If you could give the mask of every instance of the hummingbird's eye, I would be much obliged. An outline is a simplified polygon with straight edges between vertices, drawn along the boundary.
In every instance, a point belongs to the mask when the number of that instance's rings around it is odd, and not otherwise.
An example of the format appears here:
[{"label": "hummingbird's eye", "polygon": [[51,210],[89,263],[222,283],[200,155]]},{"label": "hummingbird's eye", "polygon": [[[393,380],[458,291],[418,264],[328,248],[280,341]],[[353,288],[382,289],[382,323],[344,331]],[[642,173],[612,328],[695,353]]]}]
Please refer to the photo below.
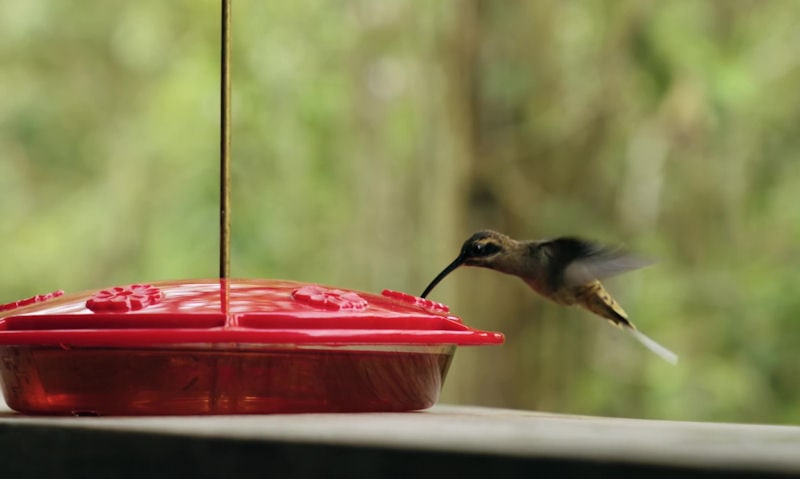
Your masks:
[{"label": "hummingbird's eye", "polygon": [[500,246],[492,242],[485,242],[481,243],[475,243],[471,245],[470,251],[471,255],[484,257],[493,255],[501,250]]},{"label": "hummingbird's eye", "polygon": [[484,244],[480,243],[473,243],[471,249],[471,253],[475,255],[481,255],[484,249]]}]

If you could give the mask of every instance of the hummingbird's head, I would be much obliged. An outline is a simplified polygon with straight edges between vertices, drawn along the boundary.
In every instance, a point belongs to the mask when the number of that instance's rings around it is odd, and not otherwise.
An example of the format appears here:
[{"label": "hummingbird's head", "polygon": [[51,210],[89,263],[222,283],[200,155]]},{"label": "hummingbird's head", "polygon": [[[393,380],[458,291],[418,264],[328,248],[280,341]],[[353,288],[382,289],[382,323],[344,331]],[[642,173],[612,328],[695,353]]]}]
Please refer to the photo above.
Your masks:
[{"label": "hummingbird's head", "polygon": [[482,230],[474,234],[463,243],[458,259],[460,260],[459,265],[462,264],[470,266],[490,266],[493,260],[507,250],[510,238],[500,233],[490,230]]},{"label": "hummingbird's head", "polygon": [[443,279],[451,272],[462,265],[475,266],[492,267],[495,261],[508,251],[513,242],[513,240],[505,235],[491,230],[482,230],[474,234],[463,243],[461,250],[457,258],[438,274],[421,295],[422,298],[426,297],[429,292]]}]

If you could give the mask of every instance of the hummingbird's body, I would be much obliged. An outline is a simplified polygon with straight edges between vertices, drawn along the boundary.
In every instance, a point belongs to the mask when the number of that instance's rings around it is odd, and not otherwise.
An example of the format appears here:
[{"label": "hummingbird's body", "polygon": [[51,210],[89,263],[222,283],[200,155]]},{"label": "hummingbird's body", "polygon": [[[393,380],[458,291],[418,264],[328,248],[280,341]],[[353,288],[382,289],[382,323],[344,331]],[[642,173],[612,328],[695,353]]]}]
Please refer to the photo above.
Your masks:
[{"label": "hummingbird's body", "polygon": [[536,241],[518,241],[496,231],[485,230],[473,234],[463,245],[459,256],[432,281],[422,294],[423,299],[447,274],[462,265],[483,267],[519,277],[536,292],[557,303],[568,306],[577,305],[594,313],[629,331],[646,346],[670,362],[677,362],[677,356],[659,345],[637,330],[629,320],[626,313],[600,283],[599,279],[641,267],[647,264],[618,248],[611,248],[583,240],[569,237]]}]

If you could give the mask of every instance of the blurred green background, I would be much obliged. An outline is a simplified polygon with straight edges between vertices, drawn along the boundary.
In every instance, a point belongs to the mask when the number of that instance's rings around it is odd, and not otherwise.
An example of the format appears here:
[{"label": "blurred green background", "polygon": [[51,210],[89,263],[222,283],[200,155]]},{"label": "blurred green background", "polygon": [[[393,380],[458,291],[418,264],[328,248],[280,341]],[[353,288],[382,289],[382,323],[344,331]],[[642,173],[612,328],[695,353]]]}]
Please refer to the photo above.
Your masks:
[{"label": "blurred green background", "polygon": [[[524,239],[570,234],[626,245],[660,260],[657,265],[613,280],[608,285],[641,329],[682,356],[677,368],[665,363],[623,333],[581,310],[562,308],[535,296],[521,281],[484,270],[460,268],[430,296],[447,304],[471,326],[505,332],[508,342],[501,347],[458,350],[442,401],[582,414],[717,421],[800,423],[800,55],[800,1],[461,1],[383,0],[340,2],[233,1],[233,276],[297,279],[371,291],[387,288],[418,294],[474,230],[490,227]],[[0,303],[60,288],[72,291],[136,282],[217,275],[219,2],[210,0],[111,2],[96,0],[0,0]]]}]

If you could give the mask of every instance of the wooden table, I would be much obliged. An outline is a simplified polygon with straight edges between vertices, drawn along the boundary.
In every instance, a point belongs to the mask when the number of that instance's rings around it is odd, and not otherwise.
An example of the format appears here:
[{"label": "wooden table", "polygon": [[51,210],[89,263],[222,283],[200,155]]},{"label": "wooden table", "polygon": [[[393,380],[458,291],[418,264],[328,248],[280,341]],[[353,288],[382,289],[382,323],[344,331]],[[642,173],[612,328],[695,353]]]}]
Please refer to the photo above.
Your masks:
[{"label": "wooden table", "polygon": [[781,477],[800,474],[800,427],[637,420],[559,415],[524,411],[441,405],[424,412],[408,413],[173,417],[28,417],[0,409],[0,455],[4,477],[148,477],[277,476],[300,477],[474,477],[477,473],[488,477],[515,476],[533,477],[536,473],[553,473],[560,478],[571,472],[574,477]]}]

